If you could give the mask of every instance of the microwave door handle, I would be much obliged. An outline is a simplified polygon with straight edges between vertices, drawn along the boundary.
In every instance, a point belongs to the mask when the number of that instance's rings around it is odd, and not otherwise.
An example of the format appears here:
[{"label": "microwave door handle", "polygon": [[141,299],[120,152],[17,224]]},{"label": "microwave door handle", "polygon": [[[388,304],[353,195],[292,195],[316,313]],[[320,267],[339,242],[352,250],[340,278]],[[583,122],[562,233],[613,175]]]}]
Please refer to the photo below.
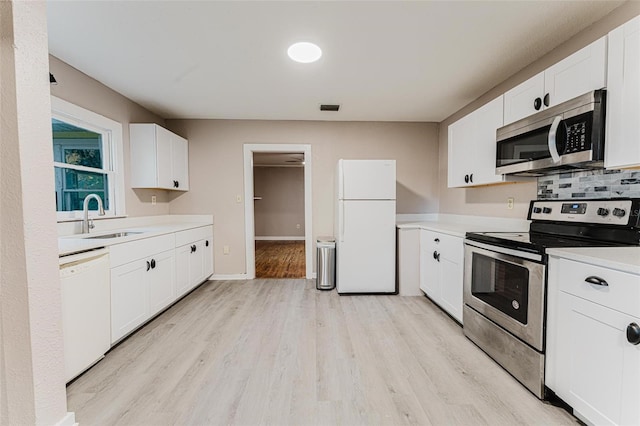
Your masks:
[{"label": "microwave door handle", "polygon": [[560,161],[560,157],[556,147],[556,142],[557,132],[559,125],[562,120],[562,116],[556,116],[553,121],[550,128],[548,138],[548,148],[552,159],[554,163],[558,163]]}]

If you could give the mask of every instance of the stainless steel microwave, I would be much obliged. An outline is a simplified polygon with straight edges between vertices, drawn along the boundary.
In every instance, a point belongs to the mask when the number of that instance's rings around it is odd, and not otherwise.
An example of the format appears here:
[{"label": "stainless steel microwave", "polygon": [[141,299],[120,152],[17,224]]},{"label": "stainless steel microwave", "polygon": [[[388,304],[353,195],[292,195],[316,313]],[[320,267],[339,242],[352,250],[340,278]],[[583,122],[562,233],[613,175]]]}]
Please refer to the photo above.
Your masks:
[{"label": "stainless steel microwave", "polygon": [[593,91],[563,103],[544,110],[526,118],[503,127],[497,130],[496,162],[496,174],[503,174],[527,176],[539,176],[566,170],[576,170],[592,168],[602,168],[604,159],[606,90],[602,89]]}]

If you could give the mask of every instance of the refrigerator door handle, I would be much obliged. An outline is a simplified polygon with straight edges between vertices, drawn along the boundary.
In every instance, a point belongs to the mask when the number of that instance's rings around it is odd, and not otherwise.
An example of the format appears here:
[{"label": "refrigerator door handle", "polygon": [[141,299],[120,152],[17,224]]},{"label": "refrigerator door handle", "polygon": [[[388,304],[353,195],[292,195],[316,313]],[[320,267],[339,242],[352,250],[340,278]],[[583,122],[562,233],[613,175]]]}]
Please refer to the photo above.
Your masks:
[{"label": "refrigerator door handle", "polygon": [[345,224],[344,221],[345,217],[344,209],[345,211],[344,202],[340,202],[340,219],[339,224],[340,242],[344,242],[344,230]]}]

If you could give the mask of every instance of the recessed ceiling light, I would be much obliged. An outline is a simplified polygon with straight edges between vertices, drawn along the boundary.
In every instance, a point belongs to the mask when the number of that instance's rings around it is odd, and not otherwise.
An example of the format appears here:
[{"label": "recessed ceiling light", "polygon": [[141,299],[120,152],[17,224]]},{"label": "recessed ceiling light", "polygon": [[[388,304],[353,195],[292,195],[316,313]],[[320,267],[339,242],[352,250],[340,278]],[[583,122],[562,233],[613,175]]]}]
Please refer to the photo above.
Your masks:
[{"label": "recessed ceiling light", "polygon": [[299,42],[294,44],[289,47],[287,52],[289,57],[293,60],[297,62],[304,63],[309,63],[317,61],[322,55],[321,49],[316,45],[312,43],[306,42]]}]

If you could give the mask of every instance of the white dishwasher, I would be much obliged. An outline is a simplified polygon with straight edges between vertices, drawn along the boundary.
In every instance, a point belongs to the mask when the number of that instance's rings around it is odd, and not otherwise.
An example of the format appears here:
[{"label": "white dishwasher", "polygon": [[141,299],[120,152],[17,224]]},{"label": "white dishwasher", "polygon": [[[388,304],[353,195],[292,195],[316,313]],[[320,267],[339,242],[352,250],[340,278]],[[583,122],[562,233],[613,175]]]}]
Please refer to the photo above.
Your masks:
[{"label": "white dishwasher", "polygon": [[108,249],[99,249],[59,258],[62,302],[62,318],[64,345],[65,371],[65,378],[67,383],[101,359],[110,347],[110,278]]}]

